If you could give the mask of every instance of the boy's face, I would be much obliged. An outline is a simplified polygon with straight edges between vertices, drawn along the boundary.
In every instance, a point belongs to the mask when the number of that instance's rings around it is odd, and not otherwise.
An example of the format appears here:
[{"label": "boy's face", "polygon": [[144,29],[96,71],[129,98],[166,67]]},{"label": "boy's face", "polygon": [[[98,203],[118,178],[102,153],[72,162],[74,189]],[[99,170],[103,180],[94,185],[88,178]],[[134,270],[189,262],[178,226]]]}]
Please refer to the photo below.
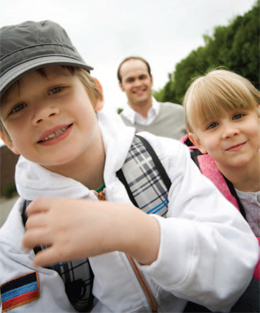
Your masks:
[{"label": "boy's face", "polygon": [[36,71],[31,72],[22,77],[19,85],[5,102],[1,106],[1,118],[8,135],[2,134],[0,135],[7,145],[14,153],[22,155],[29,160],[48,168],[65,164],[75,160],[92,149],[99,132],[95,112],[101,109],[104,103],[98,99],[94,109],[84,86],[76,75],[71,74],[69,70],[60,66],[50,66],[43,69],[46,75],[43,75]]},{"label": "boy's face", "polygon": [[228,167],[239,167],[244,166],[254,159],[259,157],[260,139],[260,118],[258,112],[256,111],[242,109],[227,112],[220,118],[213,118],[206,123],[201,125],[195,129],[194,133],[189,134],[192,141],[199,149],[203,153],[208,153],[215,161],[219,168]]}]

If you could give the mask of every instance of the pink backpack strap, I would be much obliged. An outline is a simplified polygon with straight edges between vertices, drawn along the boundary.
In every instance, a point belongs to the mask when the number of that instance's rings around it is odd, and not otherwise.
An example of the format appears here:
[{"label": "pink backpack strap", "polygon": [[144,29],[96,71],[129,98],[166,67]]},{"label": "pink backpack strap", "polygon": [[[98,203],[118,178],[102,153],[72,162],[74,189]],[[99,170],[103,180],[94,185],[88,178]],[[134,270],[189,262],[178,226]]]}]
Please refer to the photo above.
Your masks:
[{"label": "pink backpack strap", "polygon": [[[260,257],[254,271],[254,278],[258,280],[260,280]],[[258,237],[257,237],[259,245],[260,247],[260,238]]]},{"label": "pink backpack strap", "polygon": [[214,160],[207,154],[204,155],[200,155],[197,157],[201,171],[201,172],[213,182],[219,190],[225,197],[228,201],[229,201],[239,210],[238,204],[235,198],[231,193],[227,184],[223,176],[219,170],[218,169]]},{"label": "pink backpack strap", "polygon": [[185,143],[188,139],[188,134],[185,134],[180,140],[180,142]]}]

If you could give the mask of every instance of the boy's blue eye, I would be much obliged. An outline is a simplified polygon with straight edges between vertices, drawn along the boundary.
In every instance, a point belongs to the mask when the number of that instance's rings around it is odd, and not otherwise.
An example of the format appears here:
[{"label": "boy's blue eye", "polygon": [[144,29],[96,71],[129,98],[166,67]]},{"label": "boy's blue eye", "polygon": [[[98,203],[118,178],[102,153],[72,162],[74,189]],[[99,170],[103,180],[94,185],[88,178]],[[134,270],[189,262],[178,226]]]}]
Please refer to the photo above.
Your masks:
[{"label": "boy's blue eye", "polygon": [[61,92],[62,87],[58,86],[58,87],[53,88],[50,90],[50,94],[54,94],[59,92],[60,90]]},{"label": "boy's blue eye", "polygon": [[15,113],[21,111],[25,106],[26,108],[26,104],[25,103],[21,103],[17,105],[13,108],[12,109],[10,113],[10,114]]}]

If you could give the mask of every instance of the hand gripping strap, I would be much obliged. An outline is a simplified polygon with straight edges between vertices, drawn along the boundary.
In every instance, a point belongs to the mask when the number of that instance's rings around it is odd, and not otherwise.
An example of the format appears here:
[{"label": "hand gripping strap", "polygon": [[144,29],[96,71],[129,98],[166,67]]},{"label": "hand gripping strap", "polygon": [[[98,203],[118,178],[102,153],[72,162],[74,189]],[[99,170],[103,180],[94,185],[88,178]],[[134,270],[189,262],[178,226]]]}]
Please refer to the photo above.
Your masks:
[{"label": "hand gripping strap", "polygon": [[[94,297],[92,294],[93,280],[94,276],[87,258],[82,260],[73,260],[68,262],[55,264],[48,267],[49,269],[54,270],[59,274],[64,283],[67,296],[70,302],[76,311],[81,312],[89,312],[92,306]],[[22,217],[24,225],[25,225],[27,218],[25,212],[26,208],[30,203],[31,201],[25,199],[22,213]],[[35,247],[34,250],[35,254],[48,247],[42,246],[40,247]]]}]

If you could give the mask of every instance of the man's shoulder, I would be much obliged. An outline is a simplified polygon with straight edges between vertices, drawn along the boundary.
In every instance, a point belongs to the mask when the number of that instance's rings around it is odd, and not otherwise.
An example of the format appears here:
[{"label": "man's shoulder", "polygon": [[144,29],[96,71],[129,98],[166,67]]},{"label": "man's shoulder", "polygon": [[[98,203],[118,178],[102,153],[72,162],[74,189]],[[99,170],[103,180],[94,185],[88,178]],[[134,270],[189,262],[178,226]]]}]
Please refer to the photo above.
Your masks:
[{"label": "man's shoulder", "polygon": [[170,102],[158,102],[160,105],[161,106],[168,109],[175,110],[183,111],[184,109],[183,105]]}]

